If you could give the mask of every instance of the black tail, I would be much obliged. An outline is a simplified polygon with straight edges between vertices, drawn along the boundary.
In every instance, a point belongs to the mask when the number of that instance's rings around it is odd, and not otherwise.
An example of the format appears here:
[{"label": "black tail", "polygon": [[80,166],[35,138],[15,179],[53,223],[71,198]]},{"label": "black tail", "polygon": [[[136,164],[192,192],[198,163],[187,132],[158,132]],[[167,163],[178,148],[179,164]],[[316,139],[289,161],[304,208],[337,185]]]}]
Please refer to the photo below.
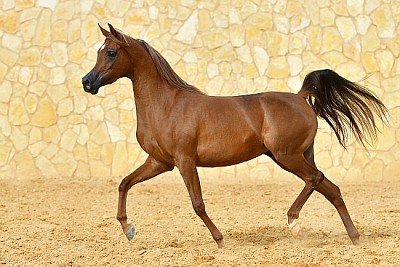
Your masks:
[{"label": "black tail", "polygon": [[[324,119],[333,129],[341,145],[346,148],[349,135],[349,128],[358,141],[365,147],[365,143],[369,143],[376,140],[377,134],[377,127],[374,114],[385,123],[387,120],[387,108],[371,91],[364,87],[348,80],[342,77],[332,70],[327,69],[314,71],[308,74],[305,78],[301,89],[298,93],[305,96],[317,115]],[[312,97],[315,98],[314,102]]]}]

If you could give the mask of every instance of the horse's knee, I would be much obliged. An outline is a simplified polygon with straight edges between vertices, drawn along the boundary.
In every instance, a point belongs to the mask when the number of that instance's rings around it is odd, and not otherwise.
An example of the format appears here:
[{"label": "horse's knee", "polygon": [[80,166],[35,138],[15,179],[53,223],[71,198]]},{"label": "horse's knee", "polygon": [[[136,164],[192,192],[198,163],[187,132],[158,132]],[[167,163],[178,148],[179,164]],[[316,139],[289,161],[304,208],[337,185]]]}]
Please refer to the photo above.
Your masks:
[{"label": "horse's knee", "polygon": [[119,189],[119,192],[124,192],[128,190],[129,190],[130,187],[129,182],[130,184],[130,180],[125,177],[121,182],[118,189]]},{"label": "horse's knee", "polygon": [[319,171],[317,171],[311,178],[311,184],[313,188],[316,188],[325,178],[323,173]]},{"label": "horse's knee", "polygon": [[203,216],[201,215],[205,214],[205,207],[204,202],[200,202],[196,203],[193,203],[193,208],[195,212],[198,216]]}]

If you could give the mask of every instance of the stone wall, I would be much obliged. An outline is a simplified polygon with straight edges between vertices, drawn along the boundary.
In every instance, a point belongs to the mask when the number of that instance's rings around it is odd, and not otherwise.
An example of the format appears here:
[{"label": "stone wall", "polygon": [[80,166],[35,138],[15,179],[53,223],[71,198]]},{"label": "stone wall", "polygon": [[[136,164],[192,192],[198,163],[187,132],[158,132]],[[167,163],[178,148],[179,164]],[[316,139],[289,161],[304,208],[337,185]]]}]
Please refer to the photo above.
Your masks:
[{"label": "stone wall", "polygon": [[[108,22],[132,36],[144,39],[162,53],[181,77],[212,95],[232,95],[259,92],[269,90],[298,92],[305,75],[310,71],[322,68],[331,68],[350,80],[359,81],[374,91],[390,110],[391,126],[382,129],[379,140],[368,152],[354,142],[344,151],[327,125],[321,122],[316,141],[316,162],[331,180],[395,180],[400,172],[400,131],[399,127],[400,97],[400,3],[395,0],[320,0],[218,1],[170,0],[166,1],[144,0],[81,0],[0,0],[0,178],[31,179],[41,177],[122,177],[138,166],[146,157],[137,144],[135,136],[136,116],[131,85],[128,80],[121,80],[100,90],[98,97],[87,94],[81,88],[81,77],[94,66],[97,48],[104,42],[96,23],[106,26]],[[219,176],[230,178],[234,181],[281,179],[289,176],[264,156],[234,167],[200,170],[200,175],[215,179]]]}]

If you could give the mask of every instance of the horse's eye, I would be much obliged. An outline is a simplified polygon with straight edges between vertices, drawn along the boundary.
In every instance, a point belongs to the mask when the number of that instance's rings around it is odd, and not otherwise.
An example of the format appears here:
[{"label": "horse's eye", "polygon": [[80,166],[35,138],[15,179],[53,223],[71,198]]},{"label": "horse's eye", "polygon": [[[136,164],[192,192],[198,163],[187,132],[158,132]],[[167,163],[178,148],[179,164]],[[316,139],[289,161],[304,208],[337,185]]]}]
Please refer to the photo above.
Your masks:
[{"label": "horse's eye", "polygon": [[110,57],[115,57],[116,55],[116,51],[113,49],[111,49],[107,51],[107,56]]}]

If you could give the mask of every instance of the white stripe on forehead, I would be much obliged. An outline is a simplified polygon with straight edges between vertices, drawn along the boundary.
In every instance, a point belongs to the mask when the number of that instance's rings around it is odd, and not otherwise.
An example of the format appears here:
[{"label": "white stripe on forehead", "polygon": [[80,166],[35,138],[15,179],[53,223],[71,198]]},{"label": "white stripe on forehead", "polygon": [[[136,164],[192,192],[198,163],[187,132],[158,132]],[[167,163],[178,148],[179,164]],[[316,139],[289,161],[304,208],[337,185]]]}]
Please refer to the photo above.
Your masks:
[{"label": "white stripe on forehead", "polygon": [[100,48],[99,50],[102,51],[105,47],[105,43],[103,43],[103,44]]}]

